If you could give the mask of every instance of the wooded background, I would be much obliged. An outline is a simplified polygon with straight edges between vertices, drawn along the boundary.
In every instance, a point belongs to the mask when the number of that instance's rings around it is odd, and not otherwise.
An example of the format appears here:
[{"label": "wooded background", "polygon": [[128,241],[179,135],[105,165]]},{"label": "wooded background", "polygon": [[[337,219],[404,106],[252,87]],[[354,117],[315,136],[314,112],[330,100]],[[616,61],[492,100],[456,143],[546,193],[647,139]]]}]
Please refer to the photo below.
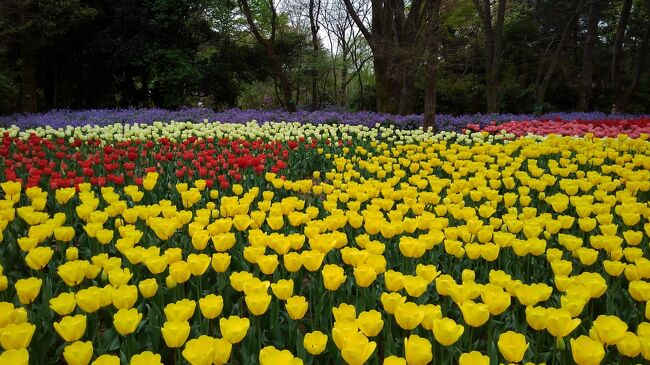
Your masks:
[{"label": "wooded background", "polygon": [[164,107],[169,108],[201,105],[218,109],[230,107],[255,108],[370,110],[399,114],[424,113],[432,119],[436,111],[444,113],[582,111],[650,112],[650,46],[650,0],[261,0],[4,0],[0,2],[0,113],[31,112],[60,108]]}]

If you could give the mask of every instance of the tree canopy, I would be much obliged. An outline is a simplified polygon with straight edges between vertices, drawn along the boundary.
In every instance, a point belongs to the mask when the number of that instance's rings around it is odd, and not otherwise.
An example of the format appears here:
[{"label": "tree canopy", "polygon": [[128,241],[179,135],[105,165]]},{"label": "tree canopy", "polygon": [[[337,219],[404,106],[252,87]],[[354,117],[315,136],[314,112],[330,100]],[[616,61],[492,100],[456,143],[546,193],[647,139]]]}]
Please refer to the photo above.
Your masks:
[{"label": "tree canopy", "polygon": [[0,114],[62,109],[145,107],[175,108],[200,105],[220,109],[232,107],[253,108],[372,110],[399,114],[440,112],[456,114],[476,112],[542,112],[560,110],[650,112],[650,0],[251,0],[5,0],[0,3]]}]

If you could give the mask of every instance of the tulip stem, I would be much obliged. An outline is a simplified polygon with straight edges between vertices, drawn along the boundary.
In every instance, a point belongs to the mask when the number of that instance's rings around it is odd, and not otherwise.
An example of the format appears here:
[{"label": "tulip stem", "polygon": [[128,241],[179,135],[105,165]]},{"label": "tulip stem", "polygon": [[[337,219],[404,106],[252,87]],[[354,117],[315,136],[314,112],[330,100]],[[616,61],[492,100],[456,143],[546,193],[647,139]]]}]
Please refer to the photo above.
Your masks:
[{"label": "tulip stem", "polygon": [[179,347],[175,349],[175,365],[181,365],[182,363],[182,357],[180,347]]}]

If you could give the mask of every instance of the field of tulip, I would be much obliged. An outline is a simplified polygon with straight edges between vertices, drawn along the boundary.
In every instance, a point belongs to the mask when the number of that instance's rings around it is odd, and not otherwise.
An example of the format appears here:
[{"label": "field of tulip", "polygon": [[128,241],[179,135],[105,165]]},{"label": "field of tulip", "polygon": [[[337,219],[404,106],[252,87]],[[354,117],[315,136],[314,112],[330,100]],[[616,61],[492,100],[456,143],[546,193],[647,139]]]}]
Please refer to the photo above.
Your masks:
[{"label": "field of tulip", "polygon": [[427,132],[389,127],[285,123],[243,124],[176,122],[24,129],[0,128],[0,365],[301,364],[551,364],[634,364],[650,362],[650,144],[647,134],[606,136],[519,136],[509,132]]}]

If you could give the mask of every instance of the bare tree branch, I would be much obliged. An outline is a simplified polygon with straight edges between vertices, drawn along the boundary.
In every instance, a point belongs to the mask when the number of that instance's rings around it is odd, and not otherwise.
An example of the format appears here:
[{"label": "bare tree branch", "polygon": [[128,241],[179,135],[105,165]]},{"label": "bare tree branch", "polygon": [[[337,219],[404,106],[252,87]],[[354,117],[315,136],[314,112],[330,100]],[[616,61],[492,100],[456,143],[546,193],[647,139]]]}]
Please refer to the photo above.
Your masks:
[{"label": "bare tree branch", "polygon": [[372,44],[372,35],[363,22],[359,16],[356,10],[352,4],[350,0],[343,0],[345,4],[347,10],[357,26],[368,42],[370,44]]}]

